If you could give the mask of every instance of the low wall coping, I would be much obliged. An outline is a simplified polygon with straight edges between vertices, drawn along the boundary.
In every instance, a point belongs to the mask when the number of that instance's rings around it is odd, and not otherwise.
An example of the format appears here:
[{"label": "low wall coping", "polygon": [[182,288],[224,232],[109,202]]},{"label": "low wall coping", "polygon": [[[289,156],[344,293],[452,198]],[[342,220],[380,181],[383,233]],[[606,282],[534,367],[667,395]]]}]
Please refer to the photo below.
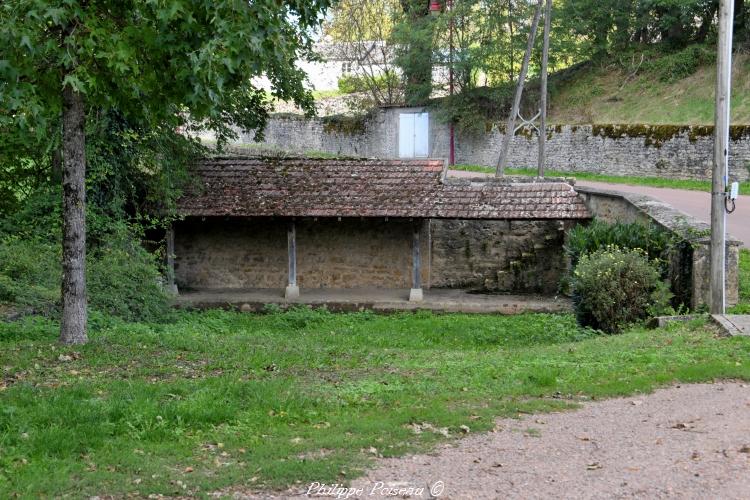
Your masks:
[{"label": "low wall coping", "polygon": [[[577,186],[574,188],[579,194],[599,196],[614,198],[621,198],[628,202],[649,218],[664,228],[677,234],[686,240],[695,243],[709,243],[710,237],[703,233],[710,232],[710,225],[688,214],[679,210],[664,202],[650,196],[591,187]],[[727,234],[726,244],[730,246],[743,246],[741,241]]]}]

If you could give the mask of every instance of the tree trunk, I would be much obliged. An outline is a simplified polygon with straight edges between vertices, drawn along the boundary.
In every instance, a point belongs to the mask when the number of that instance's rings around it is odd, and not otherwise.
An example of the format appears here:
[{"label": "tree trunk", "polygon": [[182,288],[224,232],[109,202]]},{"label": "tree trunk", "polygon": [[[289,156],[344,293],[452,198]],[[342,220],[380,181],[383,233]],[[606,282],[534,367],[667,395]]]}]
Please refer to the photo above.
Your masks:
[{"label": "tree trunk", "polygon": [[87,303],[85,273],[86,240],[85,215],[85,107],[82,95],[67,85],[63,90],[63,236],[62,316],[60,342],[66,344],[81,344],[87,341],[86,327],[87,323]]}]

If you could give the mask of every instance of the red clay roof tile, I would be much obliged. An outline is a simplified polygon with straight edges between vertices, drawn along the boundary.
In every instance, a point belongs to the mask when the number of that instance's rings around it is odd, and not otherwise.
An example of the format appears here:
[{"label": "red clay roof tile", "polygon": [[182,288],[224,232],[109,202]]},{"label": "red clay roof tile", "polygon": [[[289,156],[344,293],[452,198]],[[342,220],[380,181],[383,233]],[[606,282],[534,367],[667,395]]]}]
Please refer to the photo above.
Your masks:
[{"label": "red clay roof tile", "polygon": [[486,219],[575,219],[590,218],[590,214],[581,199],[570,184],[560,181],[515,182],[505,179],[442,179],[443,162],[438,160],[323,159],[291,158],[225,157],[204,160],[195,167],[199,187],[187,192],[177,203],[181,215],[192,216],[400,217]]}]

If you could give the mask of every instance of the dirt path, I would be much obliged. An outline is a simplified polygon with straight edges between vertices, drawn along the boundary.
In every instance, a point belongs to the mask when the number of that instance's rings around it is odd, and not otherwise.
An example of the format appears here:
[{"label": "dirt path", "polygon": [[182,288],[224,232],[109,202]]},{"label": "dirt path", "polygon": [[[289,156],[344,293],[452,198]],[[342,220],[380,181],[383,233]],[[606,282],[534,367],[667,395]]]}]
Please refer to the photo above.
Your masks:
[{"label": "dirt path", "polygon": [[[678,386],[661,390],[651,395],[589,403],[576,411],[498,420],[494,432],[472,436],[442,446],[429,454],[381,460],[374,469],[350,486],[360,494],[348,498],[379,498],[405,487],[406,498],[432,498],[430,488],[442,498],[460,499],[635,498],[695,498],[750,499],[750,385],[741,383],[718,383]],[[267,498],[295,497],[290,495],[260,495]],[[424,488],[422,495],[412,494],[409,489]],[[336,496],[310,495],[323,498]],[[253,496],[237,495],[240,499]]]},{"label": "dirt path", "polygon": [[648,396],[613,400],[589,404],[579,411],[499,421],[496,432],[463,440],[456,445],[443,447],[434,454],[387,460],[355,484],[365,486],[376,481],[397,482],[418,486],[442,481],[445,486],[444,498],[617,498],[623,497],[750,498],[750,389],[744,384],[707,384],[671,388]]}]

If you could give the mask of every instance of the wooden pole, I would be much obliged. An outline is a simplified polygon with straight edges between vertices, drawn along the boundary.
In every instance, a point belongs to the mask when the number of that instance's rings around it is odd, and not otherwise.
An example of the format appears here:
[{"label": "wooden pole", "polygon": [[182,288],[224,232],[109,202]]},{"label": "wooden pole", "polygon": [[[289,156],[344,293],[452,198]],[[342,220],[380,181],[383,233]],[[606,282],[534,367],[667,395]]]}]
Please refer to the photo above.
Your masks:
[{"label": "wooden pole", "polygon": [[543,47],[541,68],[540,97],[540,116],[539,139],[538,166],[538,177],[544,177],[545,173],[546,155],[545,146],[546,148],[546,127],[548,92],[548,63],[551,23],[552,0],[546,0],[544,33],[543,38]]},{"label": "wooden pole", "polygon": [[505,134],[503,140],[501,154],[496,169],[496,176],[499,177],[503,175],[507,162],[507,158],[511,142],[514,135],[515,121],[518,115],[523,91],[524,83],[528,72],[528,68],[541,14],[542,6],[545,0],[539,0],[533,19],[526,50],[522,66],[510,115],[506,127]]},{"label": "wooden pole", "polygon": [[421,278],[421,258],[420,237],[421,227],[424,223],[420,220],[413,228],[412,247],[412,287],[409,294],[409,302],[422,302],[424,299]]},{"label": "wooden pole", "polygon": [[719,14],[719,34],[718,43],[714,141],[711,206],[710,299],[710,313],[715,314],[725,314],[725,262],[726,216],[725,204],[726,196],[726,185],[728,181],[728,163],[731,81],[732,36],[734,0],[721,0]]},{"label": "wooden pole", "polygon": [[175,234],[173,225],[170,225],[166,233],[166,256],[167,278],[167,287],[169,292],[175,294],[177,293],[177,289],[175,281],[175,260],[174,240]]},{"label": "wooden pole", "polygon": [[296,281],[297,267],[296,242],[296,226],[294,221],[291,221],[288,225],[287,231],[288,255],[288,282],[285,291],[285,298],[288,300],[299,298],[299,288]]},{"label": "wooden pole", "polygon": [[296,228],[294,222],[290,222],[288,226],[287,236],[288,242],[288,285],[292,286],[296,286],[296,274],[297,270],[296,253]]},{"label": "wooden pole", "polygon": [[420,229],[418,226],[413,229],[412,256],[412,289],[421,289],[421,263],[420,240]]}]

